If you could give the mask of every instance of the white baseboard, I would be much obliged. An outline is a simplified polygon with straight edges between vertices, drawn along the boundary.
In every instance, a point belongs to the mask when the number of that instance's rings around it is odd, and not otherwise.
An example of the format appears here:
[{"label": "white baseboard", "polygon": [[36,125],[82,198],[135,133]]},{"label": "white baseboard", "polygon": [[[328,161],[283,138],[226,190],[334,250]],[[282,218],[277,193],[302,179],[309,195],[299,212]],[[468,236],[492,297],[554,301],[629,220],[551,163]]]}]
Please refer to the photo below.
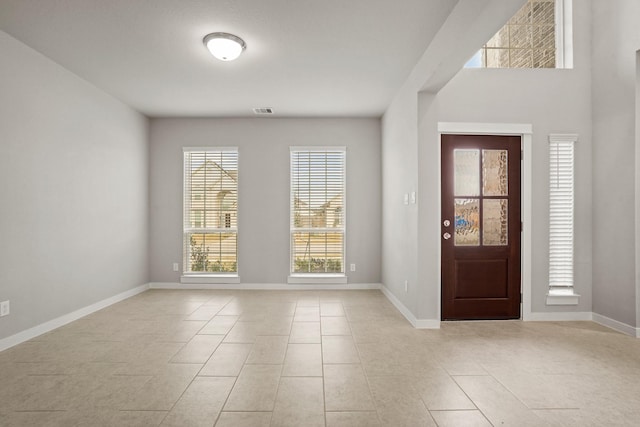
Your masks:
[{"label": "white baseboard", "polygon": [[[198,289],[227,290],[231,289],[252,290],[372,290],[379,289],[386,297],[416,329],[439,329],[441,321],[437,319],[417,319],[410,310],[383,285],[379,283],[367,283],[330,285],[258,283],[224,284],[186,284],[166,282],[152,282],[134,288],[57,318],[0,340],[0,352],[10,348],[109,306],[150,289]],[[640,338],[640,329],[596,313],[586,312],[534,312],[528,317],[528,321],[592,321],[628,335]]]},{"label": "white baseboard", "polygon": [[532,312],[527,316],[526,321],[589,321],[593,320],[593,316],[591,312]]},{"label": "white baseboard", "polygon": [[437,319],[416,319],[414,324],[412,325],[417,329],[440,329],[441,325],[441,321]]},{"label": "white baseboard", "polygon": [[0,351],[3,351],[16,345],[20,344],[38,336],[51,331],[90,314],[145,291],[149,288],[149,284],[145,284],[129,290],[90,305],[67,314],[28,329],[0,340]]},{"label": "white baseboard", "polygon": [[382,285],[380,289],[387,298],[400,312],[415,328],[420,329],[440,329],[440,320],[436,319],[417,319],[411,311],[398,299],[391,292],[388,288]]},{"label": "white baseboard", "polygon": [[640,329],[607,317],[593,312],[593,321],[599,324],[617,331],[640,339]]},{"label": "white baseboard", "polygon": [[254,283],[222,284],[182,283],[172,282],[152,282],[148,284],[150,289],[183,289],[187,290],[191,289],[204,290],[375,290],[380,289],[382,285],[379,283],[360,283],[338,284],[296,284],[274,283]]}]

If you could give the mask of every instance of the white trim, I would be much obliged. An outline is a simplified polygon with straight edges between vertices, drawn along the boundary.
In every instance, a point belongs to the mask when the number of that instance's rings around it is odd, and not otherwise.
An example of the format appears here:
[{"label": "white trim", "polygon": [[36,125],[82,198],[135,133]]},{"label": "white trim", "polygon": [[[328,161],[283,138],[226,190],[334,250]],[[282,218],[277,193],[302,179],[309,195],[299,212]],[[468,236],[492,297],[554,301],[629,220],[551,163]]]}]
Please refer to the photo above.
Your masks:
[{"label": "white trim", "polygon": [[375,290],[380,289],[382,285],[379,283],[363,283],[341,284],[296,284],[274,283],[242,283],[235,285],[228,284],[198,283],[185,284],[174,282],[152,282],[148,285],[150,289],[163,289],[208,290]]},{"label": "white trim", "polygon": [[[635,214],[634,219],[636,224],[640,223],[640,112],[640,50],[636,52],[635,99],[635,160],[634,176],[635,190]],[[635,301],[636,317],[637,335],[640,339],[640,246],[640,227],[635,226],[635,293],[636,303]]]},{"label": "white trim", "polygon": [[593,314],[590,312],[531,312],[528,319],[525,320],[530,321],[593,321]]},{"label": "white trim", "polygon": [[237,275],[181,275],[180,282],[184,284],[235,284],[240,283],[240,277]]},{"label": "white trim", "polygon": [[[442,150],[441,135],[438,136],[437,151],[437,162],[438,168],[437,172],[438,182],[436,195],[437,207],[438,211],[437,214],[440,219],[438,222],[433,224],[434,230],[434,235],[440,236],[442,220],[441,216],[442,208],[442,160]],[[442,288],[441,284],[442,272],[442,243],[438,241],[436,254],[438,262],[438,278],[437,283],[439,284],[437,287],[437,306],[436,315],[438,320],[442,319]],[[441,126],[439,122],[437,126]]]},{"label": "white trim", "polygon": [[554,142],[572,142],[576,144],[577,144],[579,140],[579,134],[549,134],[548,141],[549,139],[549,143]]},{"label": "white trim", "polygon": [[522,135],[523,154],[521,192],[521,216],[523,224],[523,229],[521,237],[521,284],[522,288],[521,318],[525,321],[529,320],[532,309],[532,234],[532,185],[533,181],[532,166],[533,154],[532,133]]},{"label": "white trim", "polygon": [[[521,237],[521,289],[522,295],[521,316],[522,320],[531,320],[532,290],[531,292],[532,262],[532,160],[533,155],[532,140],[533,124],[499,123],[480,123],[438,122],[438,134],[478,134],[501,135],[517,135],[521,136],[522,149],[524,153],[521,171],[521,217],[523,224],[523,229]],[[441,286],[438,286],[438,316],[441,317]],[[440,244],[438,245],[439,271],[439,276],[442,277]],[[437,207],[441,213],[442,196],[439,194]],[[438,162],[438,168],[442,168],[440,162]],[[437,147],[441,147],[440,139]],[[441,177],[441,169],[437,175]]]},{"label": "white trim", "polygon": [[640,338],[640,329],[607,317],[596,313],[592,313],[593,321],[601,325],[633,337]]},{"label": "white trim", "polygon": [[556,0],[556,68],[573,69],[573,13],[572,0]]},{"label": "white trim", "polygon": [[555,49],[556,53],[555,62],[555,68],[564,68],[565,49],[564,48],[565,31],[564,26],[565,22],[564,15],[564,4],[563,0],[555,0]]},{"label": "white trim", "polygon": [[287,284],[344,284],[348,283],[347,275],[334,275],[330,274],[324,275],[318,274],[316,275],[312,274],[307,275],[289,275],[287,279]]},{"label": "white trim", "polygon": [[144,284],[111,297],[74,311],[23,331],[0,340],[0,352],[22,343],[74,321],[107,307],[114,304],[143,292],[149,289],[149,284]]},{"label": "white trim", "polygon": [[417,319],[413,314],[400,300],[396,298],[393,294],[386,286],[382,285],[380,289],[387,298],[395,307],[411,324],[414,328],[419,329],[440,329],[440,319]]},{"label": "white trim", "polygon": [[238,152],[239,150],[237,146],[229,147],[231,146],[204,146],[200,147],[183,147],[183,152],[202,151],[231,151]]},{"label": "white trim", "polygon": [[441,134],[475,134],[516,135],[524,135],[533,133],[532,124],[500,123],[483,123],[443,122],[438,122],[438,132]]},{"label": "white trim", "polygon": [[563,306],[572,305],[578,305],[579,301],[580,295],[576,294],[575,295],[571,289],[571,293],[555,293],[552,291],[549,292],[546,297],[546,305],[565,305]]},{"label": "white trim", "polygon": [[290,152],[302,152],[306,151],[317,152],[330,151],[347,152],[347,146],[290,146]]},{"label": "white trim", "polygon": [[441,325],[441,321],[438,319],[415,319],[413,326],[417,329],[440,329]]}]

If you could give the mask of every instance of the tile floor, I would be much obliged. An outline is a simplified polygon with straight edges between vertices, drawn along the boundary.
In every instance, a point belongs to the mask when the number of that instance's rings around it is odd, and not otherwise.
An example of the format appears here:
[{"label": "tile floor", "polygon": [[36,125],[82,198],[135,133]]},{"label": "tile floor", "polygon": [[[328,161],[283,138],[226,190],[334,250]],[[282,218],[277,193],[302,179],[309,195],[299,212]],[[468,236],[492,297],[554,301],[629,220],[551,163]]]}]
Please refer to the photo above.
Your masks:
[{"label": "tile floor", "polygon": [[155,290],[146,292],[25,343],[0,353],[0,425],[5,426],[303,426],[598,426],[640,426],[640,341],[588,322],[547,323],[510,321],[445,323],[440,330],[414,330],[379,291],[177,291]]}]

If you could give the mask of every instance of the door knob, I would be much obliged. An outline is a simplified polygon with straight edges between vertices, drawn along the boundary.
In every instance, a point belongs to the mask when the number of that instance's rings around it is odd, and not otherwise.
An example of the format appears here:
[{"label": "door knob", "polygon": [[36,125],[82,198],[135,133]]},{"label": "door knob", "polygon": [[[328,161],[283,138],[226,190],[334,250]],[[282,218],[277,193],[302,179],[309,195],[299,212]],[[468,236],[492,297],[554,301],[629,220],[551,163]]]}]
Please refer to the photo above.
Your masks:
[{"label": "door knob", "polygon": [[451,224],[449,220],[444,220],[443,222],[443,226],[447,227],[451,225],[449,224]]},{"label": "door knob", "polygon": [[446,241],[447,240],[451,238],[451,234],[447,232],[446,231],[443,235],[443,237]]}]

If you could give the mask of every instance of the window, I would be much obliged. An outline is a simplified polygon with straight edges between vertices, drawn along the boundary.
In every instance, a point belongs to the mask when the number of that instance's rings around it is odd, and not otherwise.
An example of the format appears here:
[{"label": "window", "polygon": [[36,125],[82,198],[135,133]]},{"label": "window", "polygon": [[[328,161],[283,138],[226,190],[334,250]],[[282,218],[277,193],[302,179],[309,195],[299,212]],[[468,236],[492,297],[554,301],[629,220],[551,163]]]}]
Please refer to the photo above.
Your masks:
[{"label": "window", "polygon": [[577,297],[574,293],[574,277],[573,273],[574,265],[574,150],[578,135],[550,135],[549,140],[549,172],[549,295],[546,303],[552,305],[577,304]]},{"label": "window", "polygon": [[208,275],[237,274],[237,250],[238,152],[236,148],[194,149],[184,148],[184,252],[183,269],[185,275]]},{"label": "window", "polygon": [[478,67],[483,68],[571,68],[570,40],[571,34],[571,25],[569,20],[571,15],[571,0],[529,0],[474,56],[467,64],[468,68]]},{"label": "window", "polygon": [[291,168],[290,218],[291,270],[292,275],[344,275],[345,221],[345,171],[346,149],[338,147],[310,148],[306,147],[292,147],[290,152]]}]

